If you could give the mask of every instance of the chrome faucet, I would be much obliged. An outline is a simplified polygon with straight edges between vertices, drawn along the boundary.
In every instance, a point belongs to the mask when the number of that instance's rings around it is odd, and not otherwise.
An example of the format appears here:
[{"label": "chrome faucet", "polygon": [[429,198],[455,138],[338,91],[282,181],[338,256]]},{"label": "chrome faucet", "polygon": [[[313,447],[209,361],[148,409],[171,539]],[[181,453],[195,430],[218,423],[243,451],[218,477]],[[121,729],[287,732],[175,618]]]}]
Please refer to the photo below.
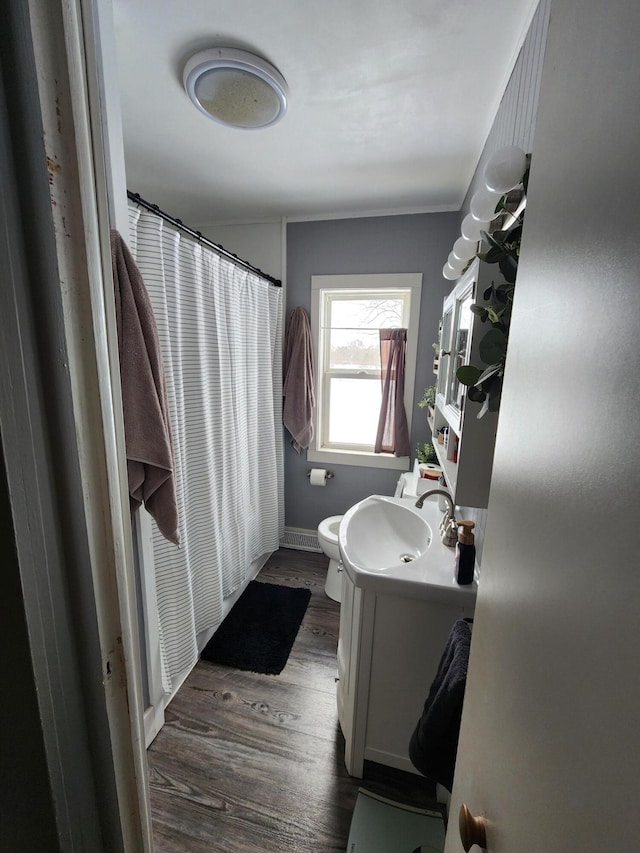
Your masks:
[{"label": "chrome faucet", "polygon": [[434,489],[423,493],[418,498],[415,504],[416,508],[422,509],[425,499],[433,495],[438,495],[446,498],[448,505],[444,513],[440,526],[441,540],[443,544],[450,547],[455,546],[457,541],[458,527],[455,518],[455,507],[452,499],[450,495],[447,491],[440,489]]}]

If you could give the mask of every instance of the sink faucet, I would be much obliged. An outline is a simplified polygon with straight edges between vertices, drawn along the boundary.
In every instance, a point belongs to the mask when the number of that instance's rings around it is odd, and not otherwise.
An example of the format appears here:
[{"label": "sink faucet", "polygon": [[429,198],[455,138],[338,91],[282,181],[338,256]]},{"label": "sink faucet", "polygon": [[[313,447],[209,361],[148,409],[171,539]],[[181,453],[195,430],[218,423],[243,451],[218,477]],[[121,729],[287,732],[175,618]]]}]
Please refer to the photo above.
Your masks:
[{"label": "sink faucet", "polygon": [[432,489],[420,495],[415,504],[416,508],[422,509],[425,499],[433,495],[443,496],[447,500],[448,504],[447,508],[444,513],[440,526],[441,540],[443,544],[450,547],[455,546],[457,539],[458,527],[454,516],[455,510],[454,504],[450,495],[447,491],[440,489]]}]

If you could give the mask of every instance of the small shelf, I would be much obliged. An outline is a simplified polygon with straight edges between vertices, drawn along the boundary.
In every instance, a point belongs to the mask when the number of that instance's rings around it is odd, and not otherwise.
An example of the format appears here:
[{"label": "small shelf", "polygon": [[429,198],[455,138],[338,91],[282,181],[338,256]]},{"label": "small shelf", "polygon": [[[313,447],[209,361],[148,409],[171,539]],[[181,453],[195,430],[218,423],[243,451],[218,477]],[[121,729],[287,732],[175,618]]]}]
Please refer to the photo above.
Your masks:
[{"label": "small shelf", "polygon": [[[437,436],[434,427],[433,444],[440,466],[443,470],[447,485],[452,495],[455,496],[457,487],[458,473],[457,451],[454,459],[454,447],[459,444],[459,437],[453,432],[456,439],[452,445],[450,441],[446,448],[444,444],[438,443]],[[436,421],[450,427],[444,420],[440,413],[436,412],[436,417],[434,425]]]}]

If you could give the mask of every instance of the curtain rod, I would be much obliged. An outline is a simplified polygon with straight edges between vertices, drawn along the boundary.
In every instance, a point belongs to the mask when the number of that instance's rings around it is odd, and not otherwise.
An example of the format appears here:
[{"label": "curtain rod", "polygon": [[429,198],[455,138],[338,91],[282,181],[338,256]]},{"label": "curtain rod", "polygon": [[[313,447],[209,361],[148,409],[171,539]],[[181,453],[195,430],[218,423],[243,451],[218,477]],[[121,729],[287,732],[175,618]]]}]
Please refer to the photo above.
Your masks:
[{"label": "curtain rod", "polygon": [[127,195],[130,200],[154,213],[207,246],[223,257],[228,259],[237,265],[257,274],[275,286],[282,287],[281,281],[263,272],[258,268],[248,262],[241,259],[232,253],[202,235],[201,232],[194,230],[187,226],[179,219],[173,217],[162,210],[156,205],[149,202],[142,198],[138,193],[134,193],[128,190]]}]

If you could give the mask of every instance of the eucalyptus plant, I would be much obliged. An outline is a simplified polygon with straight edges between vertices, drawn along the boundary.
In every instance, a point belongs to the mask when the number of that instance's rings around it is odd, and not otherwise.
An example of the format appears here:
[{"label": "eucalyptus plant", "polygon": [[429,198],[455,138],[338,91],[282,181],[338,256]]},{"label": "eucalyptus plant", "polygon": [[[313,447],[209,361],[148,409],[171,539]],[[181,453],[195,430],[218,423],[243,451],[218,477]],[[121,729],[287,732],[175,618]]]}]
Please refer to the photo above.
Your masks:
[{"label": "eucalyptus plant", "polygon": [[425,388],[424,391],[423,396],[417,405],[421,408],[430,407],[434,407],[436,399],[436,385],[434,384]]},{"label": "eucalyptus plant", "polygon": [[[524,215],[524,210],[504,229],[490,234],[482,232],[483,243],[488,245],[487,251],[477,253],[480,259],[490,264],[497,264],[505,281],[493,284],[483,292],[483,303],[472,304],[471,311],[484,323],[488,323],[490,327],[479,343],[479,357],[484,366],[464,365],[458,368],[456,375],[460,383],[468,387],[467,395],[468,399],[482,404],[477,417],[481,418],[487,411],[495,412],[499,409],[506,358]],[[505,196],[500,201],[496,210],[507,211]],[[523,178],[524,193],[526,193],[528,174],[528,169]]]}]

